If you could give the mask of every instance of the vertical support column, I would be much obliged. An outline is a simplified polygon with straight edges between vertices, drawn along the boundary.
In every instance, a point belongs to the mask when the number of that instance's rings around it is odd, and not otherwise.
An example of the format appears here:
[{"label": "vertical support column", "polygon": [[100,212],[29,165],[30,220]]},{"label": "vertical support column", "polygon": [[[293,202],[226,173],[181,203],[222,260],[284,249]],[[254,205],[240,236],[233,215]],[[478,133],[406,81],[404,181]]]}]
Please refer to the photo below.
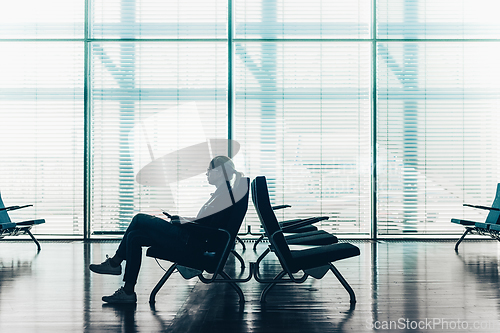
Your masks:
[{"label": "vertical support column", "polygon": [[90,4],[90,0],[85,0],[84,35],[84,112],[84,152],[83,197],[83,234],[84,240],[89,239],[91,234],[91,168],[92,164],[91,159],[91,118],[90,95],[90,44],[89,46],[90,32],[89,28],[90,22],[90,12],[89,8]]},{"label": "vertical support column", "polygon": [[227,93],[228,121],[228,152],[227,150],[228,156],[232,156],[232,149],[233,129],[233,115],[234,111],[233,102],[233,37],[233,5],[232,7],[233,1],[232,0],[228,0],[228,14],[227,40],[228,74],[227,72],[228,77],[227,81],[228,89]]},{"label": "vertical support column", "polygon": [[372,154],[371,183],[371,226],[370,235],[371,239],[376,240],[378,236],[377,205],[377,153],[378,155],[377,146],[377,35],[376,0],[373,0],[372,7],[372,34],[371,38],[372,46],[372,106],[371,111],[372,115],[371,119],[372,125],[372,137],[371,141],[372,149]]}]

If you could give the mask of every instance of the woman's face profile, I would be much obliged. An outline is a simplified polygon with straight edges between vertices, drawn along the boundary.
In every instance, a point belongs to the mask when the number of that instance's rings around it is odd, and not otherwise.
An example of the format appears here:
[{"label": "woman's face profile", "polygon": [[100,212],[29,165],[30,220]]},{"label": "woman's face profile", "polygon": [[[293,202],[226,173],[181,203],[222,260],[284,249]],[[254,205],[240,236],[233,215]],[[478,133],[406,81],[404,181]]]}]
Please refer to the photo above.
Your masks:
[{"label": "woman's face profile", "polygon": [[209,184],[213,185],[217,185],[222,175],[222,171],[220,166],[213,169],[209,168],[208,167],[206,174]]}]

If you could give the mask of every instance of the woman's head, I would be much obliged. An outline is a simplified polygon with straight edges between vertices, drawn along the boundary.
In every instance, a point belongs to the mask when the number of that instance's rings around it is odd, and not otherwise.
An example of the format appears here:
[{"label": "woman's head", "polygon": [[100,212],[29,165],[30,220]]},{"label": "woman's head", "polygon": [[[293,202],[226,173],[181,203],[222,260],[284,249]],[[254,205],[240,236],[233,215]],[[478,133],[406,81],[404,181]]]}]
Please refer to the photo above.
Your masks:
[{"label": "woman's head", "polygon": [[233,162],[229,157],[225,156],[215,156],[211,161],[207,170],[207,177],[210,184],[218,186],[220,183],[224,183],[226,181],[231,181],[235,174],[240,177],[243,175],[237,171]]}]

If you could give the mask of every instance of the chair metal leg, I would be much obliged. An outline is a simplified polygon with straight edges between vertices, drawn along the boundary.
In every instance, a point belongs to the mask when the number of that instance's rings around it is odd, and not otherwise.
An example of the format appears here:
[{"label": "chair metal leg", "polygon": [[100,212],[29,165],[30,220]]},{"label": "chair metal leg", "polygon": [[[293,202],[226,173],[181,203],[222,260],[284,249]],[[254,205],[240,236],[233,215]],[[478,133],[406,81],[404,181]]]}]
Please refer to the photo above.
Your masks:
[{"label": "chair metal leg", "polygon": [[256,265],[258,268],[260,263],[264,258],[270,251],[270,248],[267,248],[258,258],[256,262]]},{"label": "chair metal leg", "polygon": [[348,292],[350,296],[350,303],[352,304],[356,303],[356,299],[355,294],[353,290],[347,282],[334,265],[330,263],[330,269]]},{"label": "chair metal leg", "polygon": [[253,248],[254,252],[255,250],[256,252],[257,244],[260,242],[264,239],[265,235],[263,233],[257,240],[254,244]]},{"label": "chair metal leg", "polygon": [[243,241],[240,237],[236,236],[236,241],[239,242],[242,246],[244,252],[246,250],[246,246]]},{"label": "chair metal leg", "polygon": [[459,245],[463,240],[467,234],[472,232],[472,228],[466,228],[465,232],[463,234],[460,239],[459,239],[455,245],[455,251],[458,252],[458,247]]},{"label": "chair metal leg", "polygon": [[[238,293],[239,299],[240,304],[245,302],[244,294],[243,293],[241,289],[236,283],[232,282],[228,282],[229,285]],[[224,278],[229,280],[230,279],[231,279],[229,275],[223,271],[219,274]]]},{"label": "chair metal leg", "polygon": [[245,267],[245,263],[243,259],[239,254],[238,252],[237,252],[233,249],[232,251],[231,249],[231,253],[237,258],[240,263],[241,269],[244,270],[246,266]]},{"label": "chair metal leg", "polygon": [[[269,284],[263,289],[263,290],[261,294],[260,301],[262,303],[266,303],[266,297],[268,293],[277,283],[278,282],[274,282]],[[274,279],[275,280],[280,280],[286,273],[285,271],[281,271]]]},{"label": "chair metal leg", "polygon": [[39,243],[35,237],[34,236],[29,229],[27,230],[26,231],[31,238],[35,243],[37,246],[37,252],[40,252],[41,251],[41,247]]},{"label": "chair metal leg", "polygon": [[165,283],[172,273],[173,273],[177,266],[177,264],[173,264],[166,272],[160,280],[156,285],[152,291],[149,298],[149,303],[151,304],[155,303],[155,299],[156,295]]}]

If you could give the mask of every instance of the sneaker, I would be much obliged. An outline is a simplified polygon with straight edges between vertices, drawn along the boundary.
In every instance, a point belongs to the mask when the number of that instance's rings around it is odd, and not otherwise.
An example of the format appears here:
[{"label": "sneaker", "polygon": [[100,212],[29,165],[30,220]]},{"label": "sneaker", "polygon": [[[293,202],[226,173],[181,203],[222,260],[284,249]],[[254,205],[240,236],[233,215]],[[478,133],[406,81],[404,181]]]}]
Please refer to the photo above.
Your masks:
[{"label": "sneaker", "polygon": [[113,295],[107,296],[103,296],[102,299],[104,302],[116,304],[127,304],[136,303],[137,301],[137,297],[135,292],[132,294],[128,294],[125,292],[123,287],[122,287],[115,291]]},{"label": "sneaker", "polygon": [[107,254],[106,257],[107,258],[103,263],[99,264],[93,264],[89,265],[89,269],[93,272],[100,274],[121,275],[122,271],[121,265],[120,265],[116,267],[111,266],[111,258],[109,258]]}]

